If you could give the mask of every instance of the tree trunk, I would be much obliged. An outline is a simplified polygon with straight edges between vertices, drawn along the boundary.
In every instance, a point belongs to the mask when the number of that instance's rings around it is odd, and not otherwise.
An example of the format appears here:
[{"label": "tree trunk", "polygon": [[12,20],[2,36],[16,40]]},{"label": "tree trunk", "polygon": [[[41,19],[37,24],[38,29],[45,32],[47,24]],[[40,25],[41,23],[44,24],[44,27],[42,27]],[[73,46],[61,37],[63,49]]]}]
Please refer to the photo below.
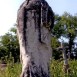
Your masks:
[{"label": "tree trunk", "polygon": [[20,49],[20,60],[22,64],[22,72],[21,77],[49,77],[49,63],[52,53],[52,51],[50,43],[51,36],[50,33],[49,28],[51,29],[53,27],[54,19],[52,10],[48,5],[46,1],[42,0],[28,0],[24,2],[20,7],[18,11],[18,15],[17,20],[18,23],[17,28],[17,32],[19,41]]}]

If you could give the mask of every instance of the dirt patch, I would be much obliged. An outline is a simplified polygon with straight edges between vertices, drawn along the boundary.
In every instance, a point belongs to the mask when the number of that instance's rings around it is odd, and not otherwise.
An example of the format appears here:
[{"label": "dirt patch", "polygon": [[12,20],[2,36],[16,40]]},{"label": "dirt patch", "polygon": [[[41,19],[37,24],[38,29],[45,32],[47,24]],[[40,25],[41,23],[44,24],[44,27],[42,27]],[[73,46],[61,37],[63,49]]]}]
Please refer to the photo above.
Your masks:
[{"label": "dirt patch", "polygon": [[4,70],[6,68],[7,64],[0,64],[0,70]]}]

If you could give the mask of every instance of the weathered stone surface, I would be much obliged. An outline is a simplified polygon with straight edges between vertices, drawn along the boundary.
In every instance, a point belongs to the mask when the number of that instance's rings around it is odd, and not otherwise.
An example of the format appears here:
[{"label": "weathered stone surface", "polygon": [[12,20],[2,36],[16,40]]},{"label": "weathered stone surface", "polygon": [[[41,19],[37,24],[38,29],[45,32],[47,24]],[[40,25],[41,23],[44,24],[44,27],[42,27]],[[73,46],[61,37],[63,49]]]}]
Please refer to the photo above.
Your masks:
[{"label": "weathered stone surface", "polygon": [[18,23],[17,27],[17,31],[20,47],[20,57],[22,65],[22,72],[21,77],[49,77],[49,63],[52,53],[52,51],[50,43],[51,36],[50,33],[51,35],[51,30],[53,26],[54,20],[54,16],[52,10],[49,6],[45,0],[26,0],[20,7],[18,11],[17,23]]}]

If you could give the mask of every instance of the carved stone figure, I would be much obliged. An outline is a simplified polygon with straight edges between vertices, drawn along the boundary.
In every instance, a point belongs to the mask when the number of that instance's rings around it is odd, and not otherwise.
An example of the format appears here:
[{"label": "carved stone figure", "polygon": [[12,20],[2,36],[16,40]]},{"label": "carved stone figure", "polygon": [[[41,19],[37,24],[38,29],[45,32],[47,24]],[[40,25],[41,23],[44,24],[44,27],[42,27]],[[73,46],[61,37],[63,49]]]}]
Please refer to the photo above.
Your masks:
[{"label": "carved stone figure", "polygon": [[26,0],[20,7],[18,11],[17,21],[18,25],[17,26],[17,32],[19,41],[20,49],[20,60],[22,64],[22,70],[21,77],[49,77],[49,62],[51,58],[52,54],[52,51],[50,43],[51,35],[51,29],[53,28],[54,20],[54,15],[52,10],[48,4],[45,0]]}]

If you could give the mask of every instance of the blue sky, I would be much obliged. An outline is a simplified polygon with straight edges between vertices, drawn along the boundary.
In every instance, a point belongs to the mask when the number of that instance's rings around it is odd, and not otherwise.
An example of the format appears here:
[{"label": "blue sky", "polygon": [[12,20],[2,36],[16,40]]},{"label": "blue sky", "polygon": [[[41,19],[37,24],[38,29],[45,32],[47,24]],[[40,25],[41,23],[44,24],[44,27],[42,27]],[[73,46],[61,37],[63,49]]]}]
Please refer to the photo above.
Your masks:
[{"label": "blue sky", "polygon": [[[7,32],[8,32],[9,29],[13,26],[16,21],[17,13],[17,11],[20,5],[23,1],[24,1],[26,0],[1,0],[0,3],[0,35],[2,35]],[[61,15],[65,12],[63,11],[66,11],[73,15],[76,13],[77,13],[77,0],[46,0],[52,8],[55,13]]]},{"label": "blue sky", "polygon": [[77,13],[77,7],[76,9],[77,5],[77,0],[47,0],[49,4],[52,8],[54,12],[61,15],[66,11],[73,15],[76,13]]}]

